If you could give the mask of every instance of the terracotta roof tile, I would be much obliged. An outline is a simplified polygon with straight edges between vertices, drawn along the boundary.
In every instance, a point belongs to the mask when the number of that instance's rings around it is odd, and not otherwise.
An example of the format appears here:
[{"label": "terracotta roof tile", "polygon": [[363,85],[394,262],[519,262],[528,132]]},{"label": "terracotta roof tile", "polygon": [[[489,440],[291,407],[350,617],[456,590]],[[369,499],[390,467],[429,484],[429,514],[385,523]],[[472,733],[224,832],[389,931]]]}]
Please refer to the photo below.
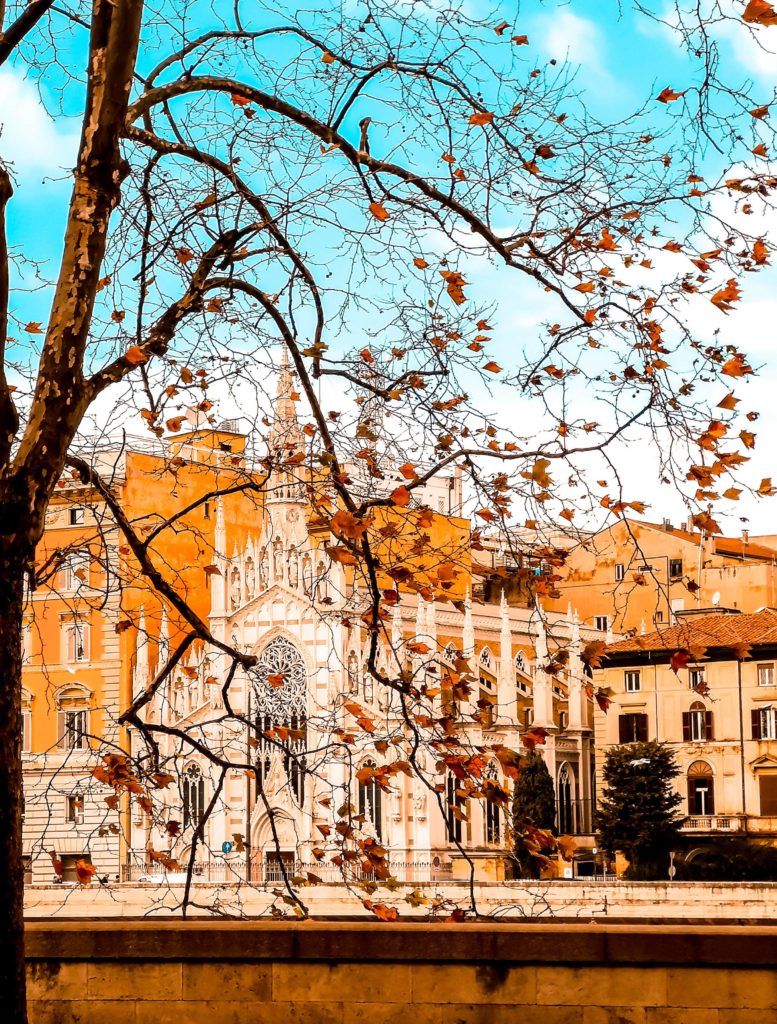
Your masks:
[{"label": "terracotta roof tile", "polygon": [[777,644],[777,610],[765,609],[751,614],[732,614],[716,613],[681,616],[675,624],[664,629],[611,644],[607,650],[607,656],[632,652],[659,651],[686,649],[690,647],[729,647],[735,645]]}]

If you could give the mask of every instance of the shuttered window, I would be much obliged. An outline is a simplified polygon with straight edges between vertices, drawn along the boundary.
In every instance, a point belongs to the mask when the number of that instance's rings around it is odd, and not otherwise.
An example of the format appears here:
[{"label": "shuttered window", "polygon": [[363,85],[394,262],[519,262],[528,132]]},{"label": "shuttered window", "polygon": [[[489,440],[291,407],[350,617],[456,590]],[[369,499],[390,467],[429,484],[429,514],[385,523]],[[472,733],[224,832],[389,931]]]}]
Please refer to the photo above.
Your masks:
[{"label": "shuttered window", "polygon": [[772,774],[768,773],[759,773],[760,816],[777,817],[777,773]]},{"label": "shuttered window", "polygon": [[647,714],[637,713],[628,713],[619,715],[619,743],[647,742],[648,738],[648,718]]}]

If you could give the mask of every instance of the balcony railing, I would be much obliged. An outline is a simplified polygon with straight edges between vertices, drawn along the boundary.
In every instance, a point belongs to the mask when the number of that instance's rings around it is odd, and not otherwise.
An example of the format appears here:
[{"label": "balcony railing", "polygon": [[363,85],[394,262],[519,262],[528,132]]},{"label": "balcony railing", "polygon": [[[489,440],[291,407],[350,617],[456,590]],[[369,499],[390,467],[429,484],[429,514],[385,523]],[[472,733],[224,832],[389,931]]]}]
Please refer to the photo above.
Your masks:
[{"label": "balcony railing", "polygon": [[[204,884],[234,884],[249,881],[253,884],[283,884],[284,878],[280,862],[276,860],[262,860],[258,858],[251,862],[249,874],[245,860],[222,860],[197,862],[192,871],[192,882]],[[345,863],[342,868],[330,863],[306,862],[295,861],[285,864],[288,877],[308,880],[308,874],[315,877],[310,880],[329,884],[360,883],[375,879],[374,873],[364,870],[361,863]],[[444,863],[437,867],[430,861],[392,861],[388,865],[391,875],[401,882],[411,883],[450,878],[450,870]],[[182,884],[187,878],[186,864],[181,871],[166,871],[157,864],[136,863],[124,864],[121,874],[121,882]]]},{"label": "balcony railing", "polygon": [[712,831],[725,832],[734,832],[742,830],[742,822],[740,817],[735,815],[711,815],[709,816],[689,816],[681,823],[681,831],[688,832],[708,832]]}]

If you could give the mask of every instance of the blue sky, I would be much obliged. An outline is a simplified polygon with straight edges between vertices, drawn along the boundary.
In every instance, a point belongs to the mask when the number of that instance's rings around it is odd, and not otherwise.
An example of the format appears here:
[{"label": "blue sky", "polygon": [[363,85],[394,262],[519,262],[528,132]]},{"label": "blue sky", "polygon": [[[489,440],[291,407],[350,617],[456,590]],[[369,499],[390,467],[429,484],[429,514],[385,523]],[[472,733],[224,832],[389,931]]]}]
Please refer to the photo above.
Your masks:
[{"label": "blue sky", "polygon": [[[529,35],[526,61],[566,60],[578,68],[576,81],[589,107],[603,120],[612,120],[653,99],[665,85],[680,90],[693,85],[697,73],[670,30],[632,12],[631,3],[612,0],[524,0],[493,5],[495,24],[503,17],[514,22],[514,31]],[[0,71],[0,156],[14,165],[18,191],[9,212],[11,242],[24,243],[24,251],[39,263],[39,275],[28,265],[23,280],[27,290],[17,294],[15,311],[22,323],[28,320],[45,321],[50,294],[44,283],[55,271],[70,184],[68,172],[74,161],[79,127],[76,120],[61,116],[53,119],[45,109],[55,110],[61,81],[54,79],[32,80],[18,64]],[[777,309],[775,271],[771,268],[745,282],[745,302],[725,319],[716,309],[697,303],[688,313],[703,337],[721,329],[745,349],[762,369],[759,378],[738,387],[747,405],[763,412],[757,427],[760,441],[753,459],[752,476],[773,476],[777,481],[777,468],[768,439],[777,431],[777,410],[771,397],[776,381],[775,366]],[[510,349],[519,334],[532,331],[548,311],[535,295],[503,294],[500,278],[485,267],[472,267],[472,285],[499,305],[494,354],[503,365],[509,365]],[[752,42],[747,32],[733,23],[715,29],[732,80],[753,82],[755,93],[763,92],[763,102],[769,101],[777,78],[777,57]],[[681,516],[681,505],[673,495],[644,478],[652,473],[649,461],[625,460],[626,478],[653,502],[655,515]],[[772,532],[773,502],[743,502],[726,525],[731,532],[745,525],[759,532]],[[464,10],[480,14],[487,6],[479,0],[464,0]],[[726,169],[712,150],[706,158],[713,173]],[[433,19],[438,0],[415,3]],[[503,417],[515,414],[507,403],[496,401],[494,411]],[[777,51],[777,27],[770,38],[763,33],[758,37]],[[359,10],[358,0],[344,0],[341,7]],[[412,5],[412,0],[397,0],[396,9]],[[771,229],[770,217],[764,215],[764,234]],[[671,117],[671,111],[657,109],[657,117]],[[731,11],[742,5],[730,0]]]}]

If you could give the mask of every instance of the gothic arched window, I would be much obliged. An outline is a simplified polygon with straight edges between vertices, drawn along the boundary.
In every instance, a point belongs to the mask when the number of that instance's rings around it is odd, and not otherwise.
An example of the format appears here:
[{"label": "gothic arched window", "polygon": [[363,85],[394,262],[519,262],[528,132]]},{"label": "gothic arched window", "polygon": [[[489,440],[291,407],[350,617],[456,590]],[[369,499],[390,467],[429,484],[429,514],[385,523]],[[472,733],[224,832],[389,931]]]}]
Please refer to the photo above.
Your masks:
[{"label": "gothic arched window", "polygon": [[[498,845],[501,841],[501,814],[499,804],[494,800],[488,798],[491,787],[486,787],[485,814],[485,839],[487,844]],[[494,783],[498,783],[498,774],[496,766],[491,764],[486,771],[486,779]]]},{"label": "gothic arched window", "polygon": [[462,824],[465,817],[464,807],[466,802],[465,798],[459,789],[458,779],[449,771],[446,777],[446,819],[448,838],[451,843],[461,843],[463,832]]},{"label": "gothic arched window", "polygon": [[486,668],[490,668],[492,660],[490,650],[488,647],[484,647],[480,654],[480,663]]},{"label": "gothic arched window", "polygon": [[[382,791],[373,778],[366,782],[359,782],[358,791],[358,812],[364,819],[363,827],[369,830],[371,825],[378,840],[382,842]],[[367,761],[362,767],[374,769],[377,765],[372,761]]]},{"label": "gothic arched window", "polygon": [[574,778],[566,761],[559,768],[557,788],[557,821],[558,829],[561,834],[576,832],[573,812],[574,808],[573,798]]},{"label": "gothic arched window", "polygon": [[183,828],[190,826],[197,828],[201,823],[205,809],[205,785],[201,769],[197,764],[192,763],[185,769],[182,782],[183,810]]},{"label": "gothic arched window", "polygon": [[307,704],[307,678],[303,659],[295,645],[284,637],[276,637],[265,647],[253,672],[256,702],[256,725],[259,744],[257,766],[259,781],[263,782],[270,767],[272,754],[279,749],[277,744],[270,741],[264,734],[278,726],[291,730],[288,739],[281,741],[284,752],[284,767],[297,802],[301,805],[304,799]]},{"label": "gothic arched window", "polygon": [[373,702],[374,692],[374,679],[370,671],[366,661],[363,665],[362,677],[363,679],[363,692],[364,700],[369,703]]}]

